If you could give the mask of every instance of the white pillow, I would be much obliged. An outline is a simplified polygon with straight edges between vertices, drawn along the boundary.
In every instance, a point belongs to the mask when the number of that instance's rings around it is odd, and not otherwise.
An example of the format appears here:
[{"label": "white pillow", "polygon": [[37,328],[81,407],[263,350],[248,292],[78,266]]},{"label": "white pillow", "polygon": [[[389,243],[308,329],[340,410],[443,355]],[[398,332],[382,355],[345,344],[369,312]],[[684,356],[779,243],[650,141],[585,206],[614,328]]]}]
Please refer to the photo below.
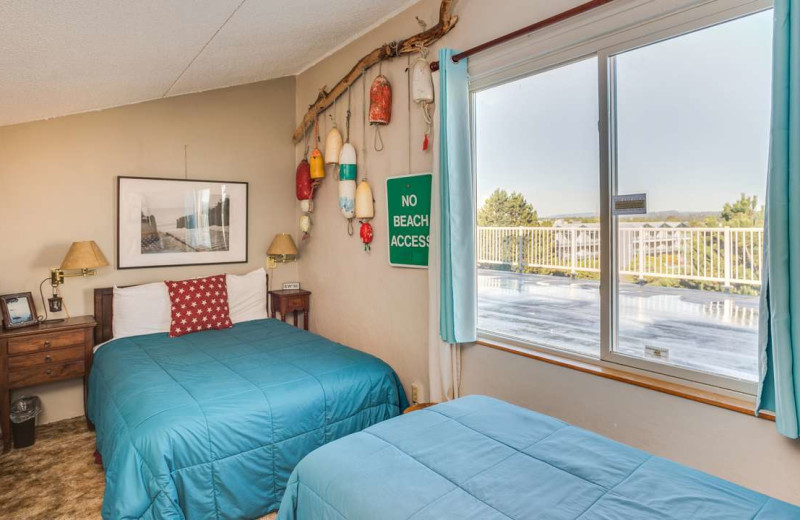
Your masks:
[{"label": "white pillow", "polygon": [[264,267],[244,275],[238,275],[226,274],[230,319],[235,324],[240,322],[267,318],[267,309],[266,272]]},{"label": "white pillow", "polygon": [[119,338],[164,332],[169,332],[171,319],[171,302],[166,285],[162,281],[125,288],[113,287],[113,309],[112,330],[114,338]]}]

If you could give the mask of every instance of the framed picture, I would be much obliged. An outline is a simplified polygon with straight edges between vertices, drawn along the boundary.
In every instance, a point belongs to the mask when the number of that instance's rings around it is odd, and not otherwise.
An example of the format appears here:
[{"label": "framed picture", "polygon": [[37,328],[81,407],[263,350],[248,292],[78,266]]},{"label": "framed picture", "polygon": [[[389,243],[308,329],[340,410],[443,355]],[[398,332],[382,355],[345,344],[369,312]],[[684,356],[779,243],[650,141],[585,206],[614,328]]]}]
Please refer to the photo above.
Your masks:
[{"label": "framed picture", "polygon": [[242,182],[129,177],[119,176],[118,181],[117,221],[118,226],[117,249],[117,269],[233,263],[246,263],[248,253],[248,182]]},{"label": "framed picture", "polygon": [[39,323],[33,298],[30,292],[0,296],[0,312],[2,316],[4,328],[11,329],[35,325]]}]

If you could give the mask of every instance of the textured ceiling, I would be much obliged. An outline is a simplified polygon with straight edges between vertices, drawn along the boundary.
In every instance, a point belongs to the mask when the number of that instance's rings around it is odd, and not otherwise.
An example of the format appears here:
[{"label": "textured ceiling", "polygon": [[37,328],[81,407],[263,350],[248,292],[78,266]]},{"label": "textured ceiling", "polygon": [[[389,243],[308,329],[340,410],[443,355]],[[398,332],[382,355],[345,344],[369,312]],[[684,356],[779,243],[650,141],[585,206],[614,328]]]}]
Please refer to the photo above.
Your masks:
[{"label": "textured ceiling", "polygon": [[416,2],[412,0],[140,0],[133,1],[91,0],[0,0],[0,126],[117,106],[295,74],[376,24]]}]

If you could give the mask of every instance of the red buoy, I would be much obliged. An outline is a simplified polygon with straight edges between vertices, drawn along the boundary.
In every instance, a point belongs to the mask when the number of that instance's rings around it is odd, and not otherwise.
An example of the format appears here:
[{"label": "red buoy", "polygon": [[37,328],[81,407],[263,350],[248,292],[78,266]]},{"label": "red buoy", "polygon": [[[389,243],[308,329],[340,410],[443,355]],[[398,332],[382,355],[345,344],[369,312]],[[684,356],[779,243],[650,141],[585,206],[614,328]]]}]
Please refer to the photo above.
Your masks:
[{"label": "red buoy", "polygon": [[365,221],[361,223],[360,232],[360,236],[363,243],[365,251],[370,251],[370,245],[373,239],[373,228],[369,222]]},{"label": "red buoy", "polygon": [[369,123],[373,125],[385,125],[389,124],[391,119],[392,91],[391,86],[387,78],[383,74],[376,77],[371,86],[370,91]]}]

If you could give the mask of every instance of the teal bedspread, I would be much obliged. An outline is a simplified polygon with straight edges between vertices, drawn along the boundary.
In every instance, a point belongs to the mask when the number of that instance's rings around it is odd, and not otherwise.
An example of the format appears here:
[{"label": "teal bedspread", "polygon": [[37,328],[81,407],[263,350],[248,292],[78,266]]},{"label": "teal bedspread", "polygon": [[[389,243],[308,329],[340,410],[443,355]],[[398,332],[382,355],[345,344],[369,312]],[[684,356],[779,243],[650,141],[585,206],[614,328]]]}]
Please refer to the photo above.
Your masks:
[{"label": "teal bedspread", "polygon": [[389,366],[374,357],[272,319],[240,323],[228,330],[206,331],[175,338],[157,334],[113,340],[96,351],[89,386],[89,416],[97,428],[97,445],[107,474],[102,513],[105,519],[255,518],[277,508],[292,469],[307,453],[329,442],[395,416],[408,404],[397,376]]},{"label": "teal bedspread", "polygon": [[735,520],[800,519],[800,509],[726,481],[618,443],[544,415],[483,396],[471,396],[391,419],[329,444],[311,453],[298,464],[291,476],[279,512],[278,520],[519,520],[536,519],[559,520],[691,520],[702,519]]}]

